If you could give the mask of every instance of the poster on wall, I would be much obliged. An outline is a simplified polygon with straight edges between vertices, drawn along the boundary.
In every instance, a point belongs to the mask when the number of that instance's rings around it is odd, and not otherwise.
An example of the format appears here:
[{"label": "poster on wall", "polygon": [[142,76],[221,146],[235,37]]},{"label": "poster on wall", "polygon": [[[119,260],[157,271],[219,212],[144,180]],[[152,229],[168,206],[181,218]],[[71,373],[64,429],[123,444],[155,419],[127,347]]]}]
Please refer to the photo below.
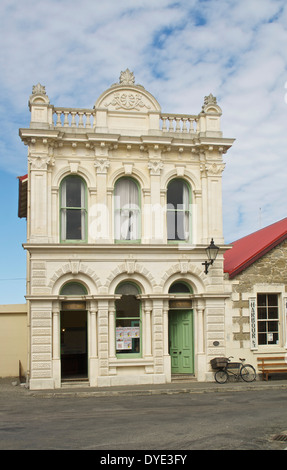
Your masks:
[{"label": "poster on wall", "polygon": [[132,339],[137,338],[139,338],[140,334],[140,330],[139,327],[133,327],[135,326],[131,327],[117,327],[116,330],[116,349],[121,351],[122,350],[131,350],[132,348]]}]

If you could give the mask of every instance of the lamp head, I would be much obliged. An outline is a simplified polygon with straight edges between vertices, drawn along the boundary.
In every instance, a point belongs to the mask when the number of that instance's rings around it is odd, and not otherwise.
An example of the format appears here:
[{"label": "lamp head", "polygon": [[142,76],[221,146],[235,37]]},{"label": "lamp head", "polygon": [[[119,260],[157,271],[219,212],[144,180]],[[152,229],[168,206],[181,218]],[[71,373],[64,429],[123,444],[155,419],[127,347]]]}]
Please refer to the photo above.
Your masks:
[{"label": "lamp head", "polygon": [[211,264],[214,262],[217,256],[219,249],[214,243],[213,237],[210,244],[206,249],[207,256]]}]

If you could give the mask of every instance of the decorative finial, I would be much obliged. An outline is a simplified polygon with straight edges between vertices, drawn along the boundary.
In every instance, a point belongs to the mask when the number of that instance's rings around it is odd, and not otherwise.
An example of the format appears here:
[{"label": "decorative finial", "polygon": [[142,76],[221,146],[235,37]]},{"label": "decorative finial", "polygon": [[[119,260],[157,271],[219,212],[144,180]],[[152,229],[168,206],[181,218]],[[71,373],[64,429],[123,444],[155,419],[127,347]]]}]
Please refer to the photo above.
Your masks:
[{"label": "decorative finial", "polygon": [[126,70],[121,72],[120,77],[119,83],[122,85],[133,85],[135,84],[135,80],[134,73],[132,72],[127,68]]},{"label": "decorative finial", "polygon": [[211,93],[207,96],[205,96],[204,101],[204,106],[211,105],[217,105],[217,101],[216,97],[214,97]]},{"label": "decorative finial", "polygon": [[33,95],[38,94],[46,95],[45,86],[42,86],[39,82],[38,84],[33,86],[32,91],[32,93]]}]

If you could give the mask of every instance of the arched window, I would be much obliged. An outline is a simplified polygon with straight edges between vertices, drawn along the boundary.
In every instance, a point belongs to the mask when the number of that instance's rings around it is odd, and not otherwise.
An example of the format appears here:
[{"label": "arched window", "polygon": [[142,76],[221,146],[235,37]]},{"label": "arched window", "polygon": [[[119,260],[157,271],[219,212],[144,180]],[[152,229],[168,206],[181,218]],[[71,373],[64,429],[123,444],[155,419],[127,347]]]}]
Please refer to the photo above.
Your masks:
[{"label": "arched window", "polygon": [[78,296],[87,295],[88,292],[87,291],[86,287],[81,284],[77,282],[69,282],[63,286],[60,291],[60,295],[69,295]]},{"label": "arched window", "polygon": [[86,241],[86,235],[87,212],[86,207],[86,183],[78,176],[69,176],[64,179],[61,184],[61,197],[60,201],[61,205],[60,209],[61,225],[61,241]]},{"label": "arched window", "polygon": [[190,241],[191,227],[191,220],[190,209],[191,203],[190,192],[190,188],[184,180],[176,178],[170,181],[167,188],[167,237],[169,241]]},{"label": "arched window", "polygon": [[123,177],[116,182],[114,195],[115,199],[115,239],[119,241],[139,241],[140,237],[140,201],[138,184],[132,178]]},{"label": "arched window", "polygon": [[116,301],[116,354],[120,357],[141,357],[141,302],[137,297],[140,293],[139,289],[135,284],[127,282],[128,283],[121,283],[116,290],[116,294],[121,294],[121,298]]},{"label": "arched window", "polygon": [[191,287],[187,284],[183,282],[176,282],[172,284],[169,289],[169,293],[180,294],[188,294],[193,293],[193,291]]},{"label": "arched window", "polygon": [[169,294],[176,294],[176,296],[172,295],[169,301],[169,310],[186,310],[186,309],[190,310],[192,307],[192,300],[185,294],[192,294],[193,290],[191,286],[190,287],[187,283],[180,281],[176,281],[170,286],[169,290]]}]

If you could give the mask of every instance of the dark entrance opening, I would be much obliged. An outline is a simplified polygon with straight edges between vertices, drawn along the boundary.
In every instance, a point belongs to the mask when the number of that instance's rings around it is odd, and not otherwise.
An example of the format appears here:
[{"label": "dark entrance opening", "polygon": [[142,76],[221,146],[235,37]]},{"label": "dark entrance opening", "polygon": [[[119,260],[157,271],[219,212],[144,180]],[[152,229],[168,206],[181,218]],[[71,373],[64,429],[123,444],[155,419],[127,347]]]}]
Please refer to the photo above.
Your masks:
[{"label": "dark entrance opening", "polygon": [[88,358],[87,351],[87,312],[80,307],[85,307],[85,303],[81,302],[63,302],[61,314],[61,378],[64,379],[79,380],[87,378],[88,372],[87,362]]}]

